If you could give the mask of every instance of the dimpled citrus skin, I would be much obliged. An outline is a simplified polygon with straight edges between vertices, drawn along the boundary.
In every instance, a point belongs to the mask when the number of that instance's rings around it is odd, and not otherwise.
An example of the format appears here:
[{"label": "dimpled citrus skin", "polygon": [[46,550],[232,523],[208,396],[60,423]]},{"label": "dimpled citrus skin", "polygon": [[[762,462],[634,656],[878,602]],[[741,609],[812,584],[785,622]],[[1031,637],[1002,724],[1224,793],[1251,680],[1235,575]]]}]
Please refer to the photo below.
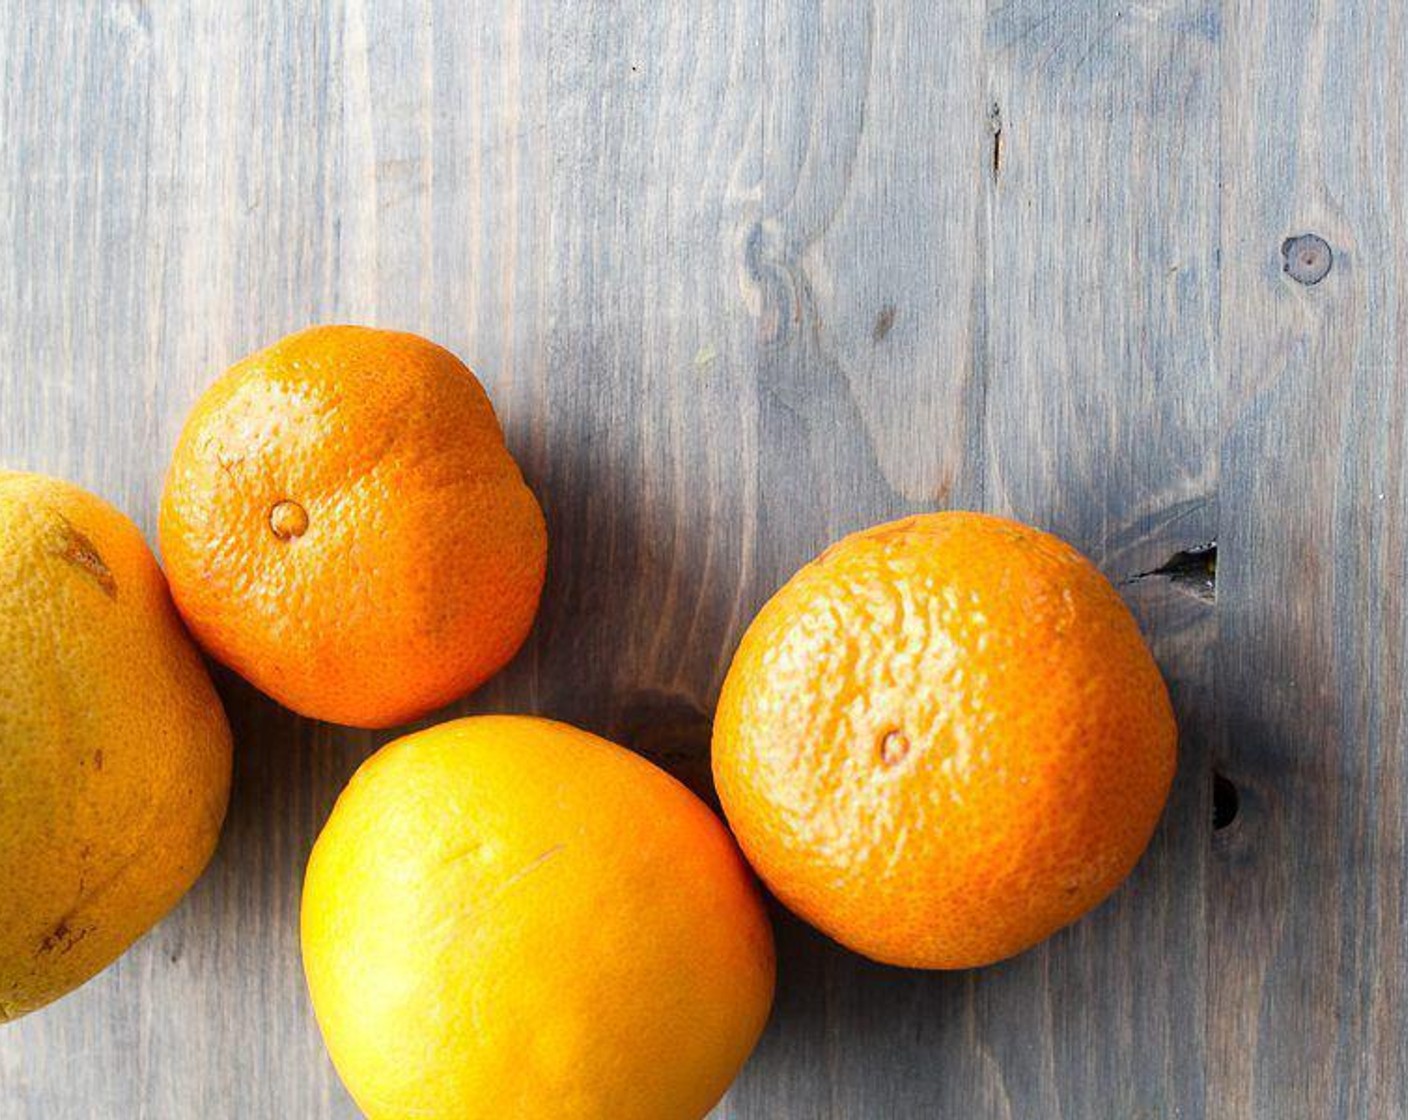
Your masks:
[{"label": "dimpled citrus skin", "polygon": [[536,612],[545,572],[546,534],[542,512],[509,453],[490,402],[474,375],[449,352],[415,335],[350,326],[324,326],[297,333],[235,365],[198,400],[176,445],[161,506],[160,542],[174,597],[193,633],[209,652],[283,704],[303,714],[344,724],[379,728],[416,718],[478,686],[507,662],[524,641]]},{"label": "dimpled citrus skin", "polygon": [[114,508],[69,483],[32,474],[0,471],[0,774],[0,1023],[37,1008],[74,989],[106,966],[170,909],[198,877],[214,849],[224,816],[232,773],[229,727],[198,652],[180,624],[158,566],[136,527]]},{"label": "dimpled citrus skin", "polygon": [[878,961],[922,968],[968,968],[1011,956],[1043,939],[1102,901],[1133,868],[1155,829],[1175,768],[1176,729],[1165,686],[1131,616],[1108,581],[1081,554],[1051,535],[993,515],[953,512],[919,516],[867,529],[841,541],[795,575],[762,610],[742,640],[725,682],[714,728],[713,769],[725,813],[754,869],[786,905],[838,941]]},{"label": "dimpled citrus skin", "polygon": [[770,928],[752,877],[722,823],[674,778],[623,748],[561,723],[528,717],[484,716],[446,723],[397,740],[365,763],[342,794],[312,853],[304,883],[302,921],[304,965],[315,1011],[334,1065],[370,1120],[699,1120],[719,1099],[753,1047],[769,1014],[775,964]]}]

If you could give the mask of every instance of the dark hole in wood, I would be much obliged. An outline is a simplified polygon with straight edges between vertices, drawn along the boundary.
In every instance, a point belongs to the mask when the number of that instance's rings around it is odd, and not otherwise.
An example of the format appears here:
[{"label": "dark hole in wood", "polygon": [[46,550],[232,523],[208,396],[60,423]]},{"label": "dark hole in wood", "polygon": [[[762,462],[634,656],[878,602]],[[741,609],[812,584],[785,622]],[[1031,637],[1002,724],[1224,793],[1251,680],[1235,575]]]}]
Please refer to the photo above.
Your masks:
[{"label": "dark hole in wood", "polygon": [[1232,781],[1220,773],[1214,772],[1213,777],[1213,828],[1215,832],[1224,830],[1234,822],[1238,814],[1240,803],[1238,790]]},{"label": "dark hole in wood", "polygon": [[1002,140],[1003,126],[1001,108],[999,103],[995,101],[990,106],[988,117],[990,131],[992,139],[991,158],[991,173],[994,181],[1000,176],[1002,157]]},{"label": "dark hole in wood", "polygon": [[1286,239],[1282,245],[1283,269],[1292,279],[1306,286],[1317,284],[1327,275],[1333,265],[1333,253],[1328,243],[1316,234],[1304,234]]},{"label": "dark hole in wood", "polygon": [[879,343],[889,334],[894,325],[897,312],[894,305],[886,305],[881,309],[876,318],[872,333],[873,341]]},{"label": "dark hole in wood", "polygon": [[1211,541],[1176,553],[1157,568],[1136,574],[1123,581],[1127,585],[1150,579],[1166,579],[1176,587],[1212,603],[1216,596],[1217,560],[1217,541]]}]

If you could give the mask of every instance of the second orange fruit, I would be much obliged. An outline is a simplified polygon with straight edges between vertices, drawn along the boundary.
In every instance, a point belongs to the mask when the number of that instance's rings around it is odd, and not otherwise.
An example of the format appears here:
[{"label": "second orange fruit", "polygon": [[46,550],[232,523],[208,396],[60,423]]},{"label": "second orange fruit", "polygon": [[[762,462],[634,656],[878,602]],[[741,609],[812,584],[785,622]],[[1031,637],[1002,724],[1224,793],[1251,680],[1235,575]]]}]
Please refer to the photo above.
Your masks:
[{"label": "second orange fruit", "polygon": [[303,714],[344,724],[381,728],[415,718],[478,686],[511,658],[527,635],[537,608],[545,572],[546,532],[541,510],[508,450],[489,399],[473,374],[448,351],[414,334],[330,325],[297,333],[235,365],[202,396],[188,420],[173,457],[161,506],[160,541],[174,598],[192,631],[210,653],[285,705]]},{"label": "second orange fruit", "polygon": [[1151,837],[1174,773],[1176,731],[1167,691],[1132,617],[1109,582],[1078,552],[1049,534],[998,517],[944,512],[878,526],[844,539],[802,570],[765,606],[745,636],[726,679],[715,722],[713,764],[718,791],[730,823],[753,866],[784,903],[840,942],[880,961],[928,969],[970,967],[1012,956],[1069,923],[1107,896],[1131,870]]}]

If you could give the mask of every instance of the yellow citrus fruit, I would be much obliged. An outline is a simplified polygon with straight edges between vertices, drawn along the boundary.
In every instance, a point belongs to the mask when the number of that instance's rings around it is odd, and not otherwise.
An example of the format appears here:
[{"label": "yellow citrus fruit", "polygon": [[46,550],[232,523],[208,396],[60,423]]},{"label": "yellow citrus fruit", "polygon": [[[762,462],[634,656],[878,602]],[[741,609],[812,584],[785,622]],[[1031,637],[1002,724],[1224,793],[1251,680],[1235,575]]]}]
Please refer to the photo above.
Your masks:
[{"label": "yellow citrus fruit", "polygon": [[373,1120],[417,1117],[448,1120],[699,1120],[722,1095],[758,1039],[771,1005],[775,966],[770,929],[752,878],[721,822],[676,780],[629,751],[567,725],[526,717],[495,716],[457,720],[397,740],[366,762],[342,794],[312,853],[304,886],[302,920],[304,962],[313,1005],[333,1062],[359,1106]]},{"label": "yellow citrus fruit", "polygon": [[489,399],[472,373],[450,352],[416,335],[348,326],[324,326],[297,333],[233,366],[195,404],[173,455],[161,507],[160,542],[174,598],[196,637],[211,654],[283,704],[303,714],[344,724],[379,728],[416,718],[478,686],[511,659],[531,628],[544,578],[547,536],[541,510],[511,457]]},{"label": "yellow citrus fruit", "polygon": [[712,765],[725,813],[753,867],[786,905],[843,944],[880,961],[926,968],[966,968],[1005,958],[1033,945],[1102,901],[1133,868],[1155,829],[1175,770],[1176,729],[1165,685],[1128,609],[1092,563],[1055,537],[1009,520],[975,513],[939,513],[881,525],[845,538],[799,572],[766,605],[747,631],[728,673],[715,722]]},{"label": "yellow citrus fruit", "polygon": [[226,720],[199,654],[181,626],[159,569],[135,525],[105,502],[65,482],[32,474],[0,472],[0,802],[0,1021],[11,1020],[72,990],[106,966],[170,909],[199,876],[215,846],[226,808],[231,772],[231,740]]}]

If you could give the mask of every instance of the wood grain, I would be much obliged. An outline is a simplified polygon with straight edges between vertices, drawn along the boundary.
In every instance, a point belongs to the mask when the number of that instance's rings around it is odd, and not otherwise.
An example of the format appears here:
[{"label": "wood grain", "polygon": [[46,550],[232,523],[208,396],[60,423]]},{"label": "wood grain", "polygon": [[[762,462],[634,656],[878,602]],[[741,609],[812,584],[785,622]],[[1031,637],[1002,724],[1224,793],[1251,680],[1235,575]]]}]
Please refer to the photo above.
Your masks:
[{"label": "wood grain", "polygon": [[[1133,579],[1217,535],[1216,226],[1217,56],[1215,4],[1200,0],[1138,5],[1035,0],[1004,5],[989,15],[989,100],[1002,121],[1002,153],[987,194],[985,503],[1050,528],[1083,548],[1127,594],[1173,687],[1182,731],[1177,785],[1161,829],[1133,877],[1097,914],[1001,969],[974,974],[971,1000],[975,1035],[992,1058],[1004,1116],[1203,1116],[1206,1096],[1203,1009],[1195,994],[1206,990],[1203,896],[1210,813],[1206,762],[1212,605],[1163,579]],[[1022,1022],[1042,1024],[1033,1038],[1013,1028]]]},{"label": "wood grain", "polygon": [[[1301,1117],[1408,1115],[1405,1027],[1404,766],[1404,538],[1408,245],[1402,230],[1408,162],[1403,149],[1408,25],[1400,5],[1254,3],[1228,19],[1223,61],[1223,264],[1220,357],[1224,383],[1217,688],[1225,735],[1217,763],[1242,792],[1239,821],[1218,839],[1210,869],[1210,967],[1220,980],[1208,1004],[1211,1071],[1227,1108],[1238,1115]],[[1333,265],[1318,283],[1303,285],[1288,272],[1282,244],[1311,232],[1331,246]]]},{"label": "wood grain", "polygon": [[[1015,961],[970,974],[920,974],[866,963],[775,909],[782,958],[777,1010],[762,1046],[715,1115],[728,1120],[887,1120],[891,1118],[1382,1117],[1408,1114],[1404,864],[1405,464],[1408,442],[1405,75],[1408,17],[1391,0],[998,0],[638,5],[540,0],[189,4],[0,2],[0,463],[65,475],[116,502],[150,534],[166,456],[191,401],[222,367],[283,333],[318,320],[415,329],[455,349],[481,373],[551,524],[550,586],[533,638],[506,673],[450,711],[542,711],[629,743],[707,794],[710,715],[733,645],[754,611],[786,575],[841,533],[909,510],[986,507],[1054,529],[1090,553],[1127,595],[1171,683],[1183,733],[1179,779],[1163,826],[1130,883],[1092,916]],[[117,964],[75,995],[0,1032],[0,1116],[13,1120],[355,1117],[312,1024],[301,981],[295,921],[303,861],[340,787],[383,736],[302,721],[220,673],[239,744],[234,802],[216,863],[183,905]],[[1313,232],[1330,246],[1330,271],[1285,268],[1284,243]],[[1235,821],[1211,830],[1214,768],[1241,794]],[[1216,540],[1215,592],[1201,552]]]}]

